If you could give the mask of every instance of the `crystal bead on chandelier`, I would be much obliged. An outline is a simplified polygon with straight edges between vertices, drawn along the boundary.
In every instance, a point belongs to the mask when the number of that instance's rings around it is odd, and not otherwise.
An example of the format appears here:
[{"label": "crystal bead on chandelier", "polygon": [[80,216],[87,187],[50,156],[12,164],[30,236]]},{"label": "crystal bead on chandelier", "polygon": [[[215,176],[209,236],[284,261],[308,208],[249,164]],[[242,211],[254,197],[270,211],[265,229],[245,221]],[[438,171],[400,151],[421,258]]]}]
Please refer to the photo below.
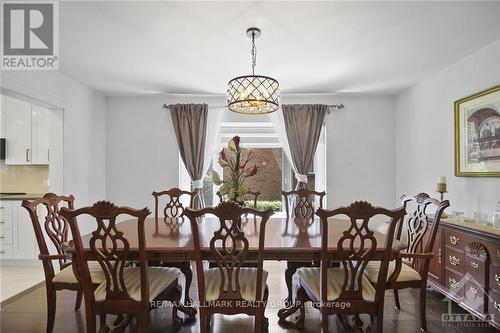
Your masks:
[{"label": "crystal bead on chandelier", "polygon": [[255,38],[259,38],[261,31],[257,28],[249,28],[246,35],[252,39],[252,75],[247,75],[236,77],[229,81],[227,92],[227,107],[234,112],[246,114],[265,114],[273,112],[277,110],[279,106],[279,85],[278,81],[271,77],[260,75],[255,75],[256,55]]}]

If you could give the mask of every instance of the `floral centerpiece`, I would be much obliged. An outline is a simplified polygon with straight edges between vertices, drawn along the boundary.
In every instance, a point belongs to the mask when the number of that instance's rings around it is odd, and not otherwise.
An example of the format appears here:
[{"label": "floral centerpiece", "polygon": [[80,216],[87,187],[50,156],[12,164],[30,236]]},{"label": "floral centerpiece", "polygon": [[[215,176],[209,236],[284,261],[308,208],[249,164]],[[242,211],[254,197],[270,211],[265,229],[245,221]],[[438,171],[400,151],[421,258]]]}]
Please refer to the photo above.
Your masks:
[{"label": "floral centerpiece", "polygon": [[253,176],[257,173],[257,169],[256,165],[250,167],[250,163],[254,156],[254,152],[252,149],[240,148],[240,137],[235,135],[228,143],[227,148],[223,148],[219,154],[218,161],[219,165],[223,168],[227,168],[229,172],[229,176],[222,179],[217,172],[212,171],[212,180],[215,185],[221,185],[219,192],[229,200],[242,205],[244,204],[244,196],[248,190],[244,185],[246,179]]}]

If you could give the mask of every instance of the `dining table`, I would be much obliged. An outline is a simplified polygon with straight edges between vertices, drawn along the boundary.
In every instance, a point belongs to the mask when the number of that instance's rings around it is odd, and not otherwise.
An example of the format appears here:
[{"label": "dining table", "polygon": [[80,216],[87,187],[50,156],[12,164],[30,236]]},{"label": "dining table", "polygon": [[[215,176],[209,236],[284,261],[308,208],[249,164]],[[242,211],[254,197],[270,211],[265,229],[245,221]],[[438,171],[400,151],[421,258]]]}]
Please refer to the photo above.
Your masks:
[{"label": "dining table", "polygon": [[[311,261],[320,260],[321,240],[321,224],[319,218],[309,219],[297,219],[282,217],[272,217],[266,222],[264,260]],[[189,218],[157,218],[152,217],[145,220],[146,249],[148,260],[174,261],[195,260],[195,255],[193,238]],[[247,259],[252,260],[257,259],[260,227],[260,219],[250,216],[242,217],[241,227],[249,244]],[[200,235],[202,258],[210,259],[210,240],[214,233],[219,227],[219,220],[214,216],[207,216],[197,221]],[[348,219],[333,218],[328,224],[328,245],[334,259],[338,242],[351,223]],[[131,258],[138,255],[138,224],[136,219],[117,222],[117,228],[129,242]],[[377,245],[375,259],[382,256],[385,249],[385,233],[373,230]],[[89,242],[93,233],[89,233],[81,236],[84,247],[88,252],[86,257],[90,260],[96,260],[90,251]],[[392,254],[396,257],[400,250],[405,247],[403,242],[394,239]],[[68,247],[71,253],[72,245],[71,240]]]}]

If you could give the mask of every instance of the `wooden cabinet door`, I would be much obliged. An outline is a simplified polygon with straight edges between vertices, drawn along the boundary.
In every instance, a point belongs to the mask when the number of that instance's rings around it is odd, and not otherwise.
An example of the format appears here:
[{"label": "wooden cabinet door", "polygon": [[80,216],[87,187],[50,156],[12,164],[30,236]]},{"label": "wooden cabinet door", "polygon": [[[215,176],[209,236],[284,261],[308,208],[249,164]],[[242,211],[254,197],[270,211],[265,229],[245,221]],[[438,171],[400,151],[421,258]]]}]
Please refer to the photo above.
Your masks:
[{"label": "wooden cabinet door", "polygon": [[32,164],[49,164],[49,153],[50,131],[50,116],[51,111],[47,109],[34,105],[32,105],[31,114],[32,112]]},{"label": "wooden cabinet door", "polygon": [[36,260],[38,251],[37,243],[32,224],[28,211],[21,206],[21,201],[13,201],[13,209],[16,213],[16,217],[13,224],[13,242],[12,259],[25,260]]},{"label": "wooden cabinet door", "polygon": [[13,165],[22,165],[31,164],[32,155],[31,148],[31,104],[25,102],[5,95],[4,100],[6,142],[6,156],[5,163]]},{"label": "wooden cabinet door", "polygon": [[442,231],[440,227],[436,233],[436,237],[433,249],[435,256],[430,262],[428,278],[433,280],[441,284],[442,284]]}]

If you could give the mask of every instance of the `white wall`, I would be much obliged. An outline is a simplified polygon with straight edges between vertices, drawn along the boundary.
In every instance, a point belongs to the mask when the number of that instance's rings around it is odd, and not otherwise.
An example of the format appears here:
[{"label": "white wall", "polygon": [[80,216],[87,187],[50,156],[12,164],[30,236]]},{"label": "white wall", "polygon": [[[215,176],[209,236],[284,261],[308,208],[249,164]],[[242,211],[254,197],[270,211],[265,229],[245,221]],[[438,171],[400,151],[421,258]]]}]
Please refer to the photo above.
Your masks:
[{"label": "white wall", "polygon": [[[356,96],[351,95],[339,96],[329,95],[286,96],[282,98],[282,103],[324,103],[329,104],[344,103],[347,108],[337,113],[333,113],[327,116],[327,182],[328,206],[347,204],[355,200],[365,199],[380,205],[394,205],[394,109],[392,97]],[[133,205],[137,207],[152,206],[151,191],[167,188],[178,185],[179,155],[169,112],[162,109],[161,105],[182,102],[207,103],[211,106],[222,106],[225,101],[223,96],[170,96],[132,97],[107,97],[107,180],[107,197],[116,203]],[[226,111],[224,121],[269,121],[267,116],[251,116],[237,115]]]},{"label": "white wall", "polygon": [[437,177],[443,175],[448,177],[448,195],[452,207],[448,211],[456,210],[464,211],[467,216],[472,216],[475,211],[487,212],[491,218],[491,212],[498,207],[497,201],[500,201],[500,178],[480,178],[454,177],[454,101],[491,87],[500,84],[500,39],[473,54],[419,82],[396,97],[396,194],[415,194],[422,191],[434,195]]},{"label": "white wall", "polygon": [[2,71],[0,79],[0,86],[4,89],[29,97],[64,110],[64,194],[75,194],[77,206],[87,205],[106,197],[105,171],[106,111],[105,96],[79,83],[56,71]]}]

